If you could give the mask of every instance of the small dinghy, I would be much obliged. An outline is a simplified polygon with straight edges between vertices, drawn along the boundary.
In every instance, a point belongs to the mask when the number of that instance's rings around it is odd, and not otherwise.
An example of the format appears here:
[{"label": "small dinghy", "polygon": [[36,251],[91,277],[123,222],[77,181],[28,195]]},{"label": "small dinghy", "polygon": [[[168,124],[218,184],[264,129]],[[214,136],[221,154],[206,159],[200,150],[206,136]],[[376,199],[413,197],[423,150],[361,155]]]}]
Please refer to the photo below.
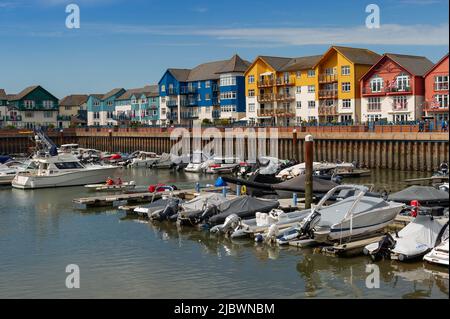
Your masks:
[{"label": "small dinghy", "polygon": [[243,219],[255,217],[256,212],[267,213],[276,208],[279,207],[279,202],[275,200],[264,199],[247,196],[241,196],[224,202],[218,205],[213,205],[205,210],[200,217],[200,221],[211,226],[214,225],[222,224],[228,216],[234,214],[238,217]]},{"label": "small dinghy", "polygon": [[449,207],[449,195],[447,192],[435,188],[430,186],[411,186],[401,191],[389,195],[388,199],[397,202],[408,204],[416,200],[423,206],[442,206]]},{"label": "small dinghy", "polygon": [[373,260],[377,260],[383,258],[402,261],[406,261],[420,258],[430,251],[440,243],[446,228],[448,228],[448,218],[442,217],[434,217],[430,215],[420,214],[399,232],[393,235],[387,233],[380,242],[367,245],[364,249],[364,254],[370,255]]},{"label": "small dinghy", "polygon": [[106,183],[104,184],[95,184],[85,185],[85,189],[86,188],[92,191],[118,191],[134,189],[136,185],[134,181],[129,181],[131,182],[124,182],[120,184],[116,184],[110,185]]}]

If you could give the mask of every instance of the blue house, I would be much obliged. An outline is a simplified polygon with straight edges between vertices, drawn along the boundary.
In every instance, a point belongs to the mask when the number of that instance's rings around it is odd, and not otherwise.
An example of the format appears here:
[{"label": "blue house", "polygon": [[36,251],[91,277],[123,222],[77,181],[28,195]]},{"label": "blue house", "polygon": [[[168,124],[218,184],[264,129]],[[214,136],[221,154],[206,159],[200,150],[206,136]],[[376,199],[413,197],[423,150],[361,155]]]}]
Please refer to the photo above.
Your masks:
[{"label": "blue house", "polygon": [[114,115],[116,106],[116,100],[127,91],[122,88],[116,88],[105,94],[91,94],[87,100],[88,122],[88,126],[103,126],[110,125],[110,126],[118,124],[117,120],[114,119]]},{"label": "blue house", "polygon": [[245,116],[245,88],[244,73],[250,64],[248,61],[242,60],[239,56],[235,55],[231,59],[206,63],[199,65],[192,69],[168,69],[158,84],[160,97],[160,124],[174,124],[191,125],[196,121],[200,122],[206,119],[212,121],[219,119],[227,119],[231,121],[238,120]]}]

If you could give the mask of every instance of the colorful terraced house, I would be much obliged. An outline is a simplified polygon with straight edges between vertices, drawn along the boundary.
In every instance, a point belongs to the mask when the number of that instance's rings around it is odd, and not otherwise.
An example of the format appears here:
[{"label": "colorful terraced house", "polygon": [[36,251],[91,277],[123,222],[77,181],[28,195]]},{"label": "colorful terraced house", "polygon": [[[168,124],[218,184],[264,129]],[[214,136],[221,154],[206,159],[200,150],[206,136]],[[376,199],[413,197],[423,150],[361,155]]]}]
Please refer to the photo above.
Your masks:
[{"label": "colorful terraced house", "polygon": [[357,123],[361,122],[361,94],[359,81],[366,72],[380,59],[380,55],[372,51],[366,49],[337,46],[332,46],[322,57],[315,66],[316,76],[316,97],[318,101],[318,110],[319,122],[323,123],[338,122],[343,123],[350,122]]},{"label": "colorful terraced house", "polygon": [[423,115],[423,108],[425,97],[424,75],[434,65],[431,61],[424,57],[418,56],[386,53],[382,56],[368,71],[361,79],[360,85],[362,93],[362,122],[368,122],[377,121],[381,119],[391,122],[406,122],[420,120]]},{"label": "colorful terraced house", "polygon": [[128,90],[122,95],[116,99],[114,115],[114,119],[120,124],[124,124],[128,122],[139,122],[148,125],[157,125],[159,121],[159,89],[157,85],[150,85],[142,88],[132,89]]},{"label": "colorful terraced house", "polygon": [[448,123],[449,117],[449,54],[447,54],[430,69],[424,76],[425,82],[425,105],[424,110],[427,117],[435,119],[434,120],[437,126],[445,119]]},{"label": "colorful terraced house", "polygon": [[225,119],[229,121],[237,121],[245,116],[245,92],[244,73],[250,63],[241,59],[237,54],[228,60],[217,61],[201,64],[192,69],[176,69],[172,68],[167,70],[159,82],[160,106],[160,125],[176,124],[189,125],[207,120],[212,121],[221,119]]},{"label": "colorful terraced house", "polygon": [[118,121],[114,117],[116,100],[127,91],[122,88],[116,88],[105,94],[90,94],[87,102],[88,116],[88,126],[110,126],[117,125]]},{"label": "colorful terraced house", "polygon": [[299,124],[304,121],[312,122],[317,121],[318,117],[316,104],[316,76],[314,66],[320,60],[321,56],[311,56],[294,58],[259,56],[252,64],[246,73],[247,119],[250,123],[254,123],[272,125],[284,125]]},{"label": "colorful terraced house", "polygon": [[[3,126],[13,126],[19,128],[30,128],[51,126],[56,127],[57,125],[58,105],[59,99],[39,85],[38,85],[28,87],[15,95],[13,94],[7,95],[7,104],[6,108],[3,106]],[[4,105],[4,96],[3,98],[3,103]]]},{"label": "colorful terraced house", "polygon": [[88,95],[78,94],[74,94],[65,97],[59,101],[59,113],[57,119],[58,123],[58,127],[62,128],[66,128],[72,126],[70,125],[82,126],[86,125],[87,121],[87,105]]}]

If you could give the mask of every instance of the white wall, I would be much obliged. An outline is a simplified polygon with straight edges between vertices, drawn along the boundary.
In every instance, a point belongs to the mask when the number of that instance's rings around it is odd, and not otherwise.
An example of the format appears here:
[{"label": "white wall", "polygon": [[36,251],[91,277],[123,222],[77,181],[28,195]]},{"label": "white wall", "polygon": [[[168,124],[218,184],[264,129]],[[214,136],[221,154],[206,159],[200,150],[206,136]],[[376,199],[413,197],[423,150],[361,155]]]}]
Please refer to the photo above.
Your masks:
[{"label": "white wall", "polygon": [[[301,89],[301,93],[296,93],[295,95],[296,99],[294,103],[295,112],[296,114],[296,118],[301,117],[302,120],[307,121],[308,121],[309,117],[314,116],[318,121],[318,109],[319,101],[316,100],[316,93],[308,93],[308,86],[302,86]],[[316,108],[309,108],[308,106],[308,102],[310,101],[315,101],[316,106],[314,107]],[[297,107],[297,102],[301,102],[301,107],[299,110]]]},{"label": "white wall", "polygon": [[381,112],[367,112],[368,108],[369,98],[365,97],[361,98],[361,106],[362,122],[366,122],[369,114],[380,114],[382,118],[387,118],[389,122],[394,120],[395,114],[408,114],[408,120],[412,121],[420,119],[422,114],[422,105],[424,101],[424,96],[419,96],[409,95],[407,97],[408,105],[406,111],[393,111],[393,96],[385,96],[381,97]]}]

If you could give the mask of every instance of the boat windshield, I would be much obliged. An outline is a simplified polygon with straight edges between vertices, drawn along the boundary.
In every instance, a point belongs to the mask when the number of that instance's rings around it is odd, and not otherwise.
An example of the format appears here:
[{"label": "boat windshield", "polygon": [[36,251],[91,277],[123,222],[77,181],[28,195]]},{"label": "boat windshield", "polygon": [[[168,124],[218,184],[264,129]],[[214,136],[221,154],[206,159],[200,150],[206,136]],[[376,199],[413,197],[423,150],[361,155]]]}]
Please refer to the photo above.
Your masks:
[{"label": "boat windshield", "polygon": [[55,166],[59,169],[79,169],[84,167],[78,162],[61,162],[59,163],[55,163]]}]

